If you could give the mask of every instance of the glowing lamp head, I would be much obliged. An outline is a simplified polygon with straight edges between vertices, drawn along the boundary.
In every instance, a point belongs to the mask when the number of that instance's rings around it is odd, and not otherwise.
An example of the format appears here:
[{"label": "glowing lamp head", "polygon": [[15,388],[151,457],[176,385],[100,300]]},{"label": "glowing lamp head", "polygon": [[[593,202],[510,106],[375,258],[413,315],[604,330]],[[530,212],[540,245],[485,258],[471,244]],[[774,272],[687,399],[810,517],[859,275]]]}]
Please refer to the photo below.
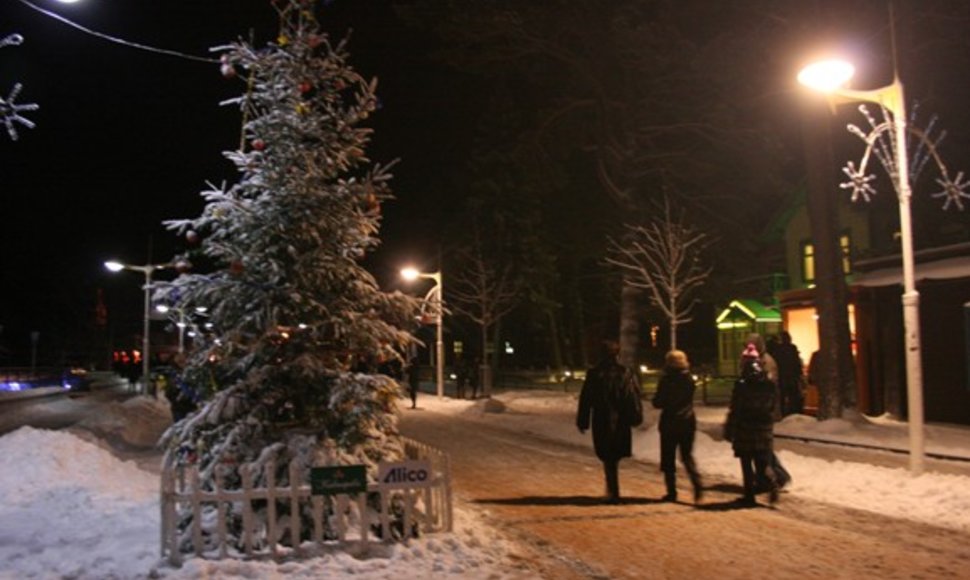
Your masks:
[{"label": "glowing lamp head", "polygon": [[420,273],[416,268],[408,267],[401,270],[401,275],[405,280],[410,281],[414,281],[419,277]]},{"label": "glowing lamp head", "polygon": [[115,261],[108,261],[104,263],[105,268],[113,272],[118,272],[124,269],[124,265],[119,262]]},{"label": "glowing lamp head", "polygon": [[827,93],[833,92],[843,86],[854,74],[855,69],[852,64],[841,60],[827,60],[808,65],[800,71],[797,78],[800,83],[815,90]]},{"label": "glowing lamp head", "polygon": [[156,311],[163,314],[169,312],[170,308],[168,305],[160,304],[156,306]]},{"label": "glowing lamp head", "polygon": [[81,0],[56,0],[60,3],[67,4],[71,4],[79,2]]}]

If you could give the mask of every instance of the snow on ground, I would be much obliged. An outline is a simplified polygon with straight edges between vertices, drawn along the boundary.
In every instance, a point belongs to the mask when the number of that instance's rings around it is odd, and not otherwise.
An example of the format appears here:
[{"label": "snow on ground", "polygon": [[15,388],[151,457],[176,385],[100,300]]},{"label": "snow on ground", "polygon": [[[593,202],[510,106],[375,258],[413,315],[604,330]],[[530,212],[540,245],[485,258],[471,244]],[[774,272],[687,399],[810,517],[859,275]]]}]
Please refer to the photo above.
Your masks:
[{"label": "snow on ground", "polygon": [[[361,558],[339,553],[296,563],[188,560],[181,569],[168,568],[159,558],[158,475],[120,458],[110,450],[140,444],[158,430],[158,418],[165,415],[164,405],[141,397],[113,407],[80,432],[47,431],[24,427],[0,438],[0,485],[4,491],[0,514],[0,580],[31,578],[119,579],[157,577],[176,579],[207,578],[353,577],[364,579],[415,577],[507,578],[528,577],[528,573],[507,563],[522,561],[519,547],[465,509],[456,508],[456,531],[374,549]],[[970,477],[927,472],[915,478],[902,468],[889,468],[838,460],[825,460],[783,451],[779,455],[794,479],[788,494],[966,531],[970,530]],[[488,401],[461,401],[425,395],[418,400],[424,410],[502,424],[543,437],[591,447],[589,434],[581,435],[574,429],[575,394],[547,391],[516,391],[499,395]],[[791,435],[906,449],[907,426],[884,417],[820,422],[796,415],[780,423],[776,431]],[[728,444],[699,431],[695,454],[702,472],[709,477],[737,482],[740,470]],[[927,451],[970,457],[970,429],[927,425]],[[659,446],[655,411],[650,412],[644,426],[635,431],[634,454],[637,459],[657,462]],[[698,408],[700,422],[710,428],[723,422],[724,408]]]},{"label": "snow on ground", "polygon": [[[915,477],[905,468],[892,468],[840,460],[826,460],[781,450],[778,457],[794,479],[786,490],[789,494],[817,501],[860,509],[970,532],[970,477],[930,472]],[[490,401],[462,401],[426,396],[419,400],[419,406],[435,411],[507,424],[511,428],[553,439],[592,447],[590,434],[579,434],[575,427],[576,394],[553,391],[518,391],[500,394]],[[776,433],[790,436],[908,450],[908,425],[885,417],[873,418],[858,415],[847,419],[822,421],[806,416],[790,416],[775,426]],[[740,467],[727,441],[713,439],[708,433],[719,432],[726,415],[725,407],[697,407],[699,429],[695,442],[695,458],[703,475],[740,484]],[[970,458],[970,427],[926,425],[927,452]],[[656,425],[660,413],[647,405],[644,425],[635,430],[633,449],[634,458],[659,464],[659,434]]]}]

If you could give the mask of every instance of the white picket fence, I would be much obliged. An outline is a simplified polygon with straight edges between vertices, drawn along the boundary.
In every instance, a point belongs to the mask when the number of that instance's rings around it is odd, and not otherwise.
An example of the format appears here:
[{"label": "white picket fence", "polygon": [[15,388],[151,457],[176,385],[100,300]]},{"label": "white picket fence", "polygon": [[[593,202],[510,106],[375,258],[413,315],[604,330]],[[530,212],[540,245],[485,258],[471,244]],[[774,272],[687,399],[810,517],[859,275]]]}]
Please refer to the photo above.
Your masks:
[{"label": "white picket fence", "polygon": [[[220,478],[212,490],[202,490],[197,465],[163,465],[161,488],[161,555],[174,565],[180,565],[183,556],[179,549],[180,538],[189,533],[194,554],[199,557],[220,559],[229,557],[256,558],[300,555],[301,551],[327,546],[348,547],[351,543],[365,549],[368,543],[392,541],[395,527],[399,538],[406,539],[415,534],[453,530],[452,501],[448,455],[439,450],[411,439],[404,439],[406,458],[430,461],[432,475],[428,486],[413,488],[387,488],[377,483],[369,483],[367,493],[312,496],[308,470],[294,463],[289,464],[289,481],[300,484],[280,488],[274,480],[275,466],[267,464],[265,487],[254,487],[252,474],[245,464],[238,468],[242,489],[226,490],[223,486],[224,478]],[[308,502],[312,513],[311,545],[302,542],[301,517],[277,517],[278,506],[288,504],[290,514],[300,514]],[[242,516],[242,548],[230,546],[227,522],[229,510]],[[371,533],[371,526],[376,523],[368,514],[367,498],[372,492],[379,495],[378,515],[381,532],[378,537]],[[253,502],[265,502],[265,528],[258,529]],[[178,512],[192,510],[190,530],[178,530]],[[403,516],[391,514],[391,501],[403,503]],[[279,545],[288,532],[290,546]]]}]

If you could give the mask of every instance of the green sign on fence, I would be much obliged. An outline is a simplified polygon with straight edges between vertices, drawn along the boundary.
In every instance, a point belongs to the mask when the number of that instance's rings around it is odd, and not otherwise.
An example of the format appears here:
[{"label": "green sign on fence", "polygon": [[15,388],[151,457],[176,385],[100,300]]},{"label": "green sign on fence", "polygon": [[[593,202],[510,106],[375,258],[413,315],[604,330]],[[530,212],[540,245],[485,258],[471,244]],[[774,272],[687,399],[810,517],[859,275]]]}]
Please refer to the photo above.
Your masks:
[{"label": "green sign on fence", "polygon": [[343,466],[321,467],[311,467],[311,495],[325,495],[348,494],[363,492],[367,490],[366,470],[364,465],[347,465]]}]

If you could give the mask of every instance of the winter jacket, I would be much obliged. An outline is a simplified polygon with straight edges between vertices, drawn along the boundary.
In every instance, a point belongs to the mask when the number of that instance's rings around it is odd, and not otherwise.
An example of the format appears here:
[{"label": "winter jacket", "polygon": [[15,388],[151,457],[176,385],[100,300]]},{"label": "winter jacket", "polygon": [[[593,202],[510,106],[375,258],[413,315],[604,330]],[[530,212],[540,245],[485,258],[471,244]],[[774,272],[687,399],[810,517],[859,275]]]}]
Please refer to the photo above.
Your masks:
[{"label": "winter jacket", "polygon": [[605,359],[588,371],[581,391],[576,421],[577,428],[584,431],[592,425],[594,447],[597,457],[602,461],[615,461],[632,455],[632,437],[631,428],[642,423],[642,407],[640,386],[636,373],[619,364],[615,359]]},{"label": "winter jacket", "polygon": [[773,415],[776,399],[776,386],[763,375],[744,377],[737,380],[734,387],[724,433],[726,439],[732,441],[735,456],[749,456],[758,451],[773,451]]},{"label": "winter jacket", "polygon": [[653,406],[661,410],[659,429],[662,433],[667,432],[682,431],[687,428],[697,425],[693,407],[693,399],[696,387],[689,370],[668,368],[664,372],[652,401]]}]

